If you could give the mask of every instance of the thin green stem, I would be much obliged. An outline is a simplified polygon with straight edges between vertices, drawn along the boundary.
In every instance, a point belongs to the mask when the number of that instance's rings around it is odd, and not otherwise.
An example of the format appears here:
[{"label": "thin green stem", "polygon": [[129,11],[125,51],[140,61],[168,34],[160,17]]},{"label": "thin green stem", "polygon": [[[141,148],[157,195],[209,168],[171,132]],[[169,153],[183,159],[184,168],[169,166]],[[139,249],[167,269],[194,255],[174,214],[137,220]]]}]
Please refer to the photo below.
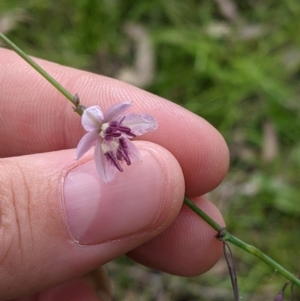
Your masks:
[{"label": "thin green stem", "polygon": [[282,266],[267,255],[255,247],[244,242],[231,234],[227,232],[225,235],[225,240],[241,248],[251,254],[257,257],[273,268],[276,272],[277,271],[287,279],[294,283],[295,284],[300,287],[300,280],[294,275],[284,268]]},{"label": "thin green stem", "polygon": [[[296,285],[300,287],[300,279],[299,279],[279,264],[264,253],[255,247],[244,242],[226,231],[224,235],[224,239],[229,242],[235,245],[249,253],[257,257],[279,273],[287,279]],[[222,227],[211,218],[203,211],[192,202],[192,201],[185,197],[184,199],[184,203],[199,216],[204,220],[214,229],[219,233],[225,228]]]},{"label": "thin green stem", "polygon": [[211,218],[203,211],[193,202],[186,197],[184,199],[184,203],[191,209],[199,216],[204,220],[213,228],[218,232],[222,230],[223,228]]},{"label": "thin green stem", "polygon": [[32,67],[40,74],[50,83],[60,92],[74,105],[75,105],[74,111],[78,113],[80,115],[82,115],[82,110],[80,109],[84,108],[80,105],[81,104],[77,105],[74,103],[74,96],[69,92],[62,86],[51,76],[35,62],[24,52],[16,45],[2,33],[0,33],[0,38],[7,46],[13,50],[20,56]]}]

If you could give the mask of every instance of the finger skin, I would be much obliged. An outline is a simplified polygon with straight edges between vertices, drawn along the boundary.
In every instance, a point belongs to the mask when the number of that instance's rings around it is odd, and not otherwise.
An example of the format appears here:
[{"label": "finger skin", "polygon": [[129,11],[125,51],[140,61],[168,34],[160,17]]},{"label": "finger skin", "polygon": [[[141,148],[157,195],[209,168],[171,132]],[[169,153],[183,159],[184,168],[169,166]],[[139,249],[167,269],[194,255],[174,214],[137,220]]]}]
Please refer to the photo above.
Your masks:
[{"label": "finger skin", "polygon": [[104,298],[101,298],[93,285],[92,285],[87,277],[80,277],[73,280],[67,282],[45,290],[41,292],[31,295],[14,299],[8,301],[66,301],[64,300],[71,301],[106,301],[111,300],[111,296],[107,295],[104,295]]},{"label": "finger skin", "polygon": [[[151,141],[164,147],[174,155],[180,164],[185,177],[186,187],[186,195],[190,197],[201,195],[215,188],[222,180],[227,171],[229,160],[228,150],[223,138],[209,123],[192,113],[173,103],[129,85],[109,78],[81,71],[36,59],[36,61],[73,94],[78,93],[82,102],[86,106],[98,104],[106,111],[111,105],[124,101],[132,101],[131,111],[137,113],[146,113],[155,116],[159,126],[157,130],[142,136],[141,139]],[[0,49],[0,118],[2,126],[0,128],[0,156],[4,157],[71,148],[75,147],[84,133],[81,127],[79,116],[73,113],[70,103],[43,78],[33,69],[13,52],[5,49]]]}]

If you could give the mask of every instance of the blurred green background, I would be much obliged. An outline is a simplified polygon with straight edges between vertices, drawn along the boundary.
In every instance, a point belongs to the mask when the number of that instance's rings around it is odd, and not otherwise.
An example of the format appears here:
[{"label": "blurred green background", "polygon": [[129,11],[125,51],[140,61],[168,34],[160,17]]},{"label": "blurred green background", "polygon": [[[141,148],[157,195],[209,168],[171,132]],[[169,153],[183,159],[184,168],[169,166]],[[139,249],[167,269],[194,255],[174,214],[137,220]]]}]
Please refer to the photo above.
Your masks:
[{"label": "blurred green background", "polygon": [[[258,247],[296,274],[300,272],[299,252],[300,248],[300,176],[300,107],[299,94],[300,84],[300,0],[198,0],[139,0],[11,0],[0,2],[0,29],[27,53],[45,59],[124,80],[173,101],[202,116],[215,126],[225,137],[231,152],[231,166],[225,181],[210,195],[210,199],[221,209],[231,233]],[[226,267],[223,259],[207,274],[189,279],[165,274],[142,267],[124,257],[110,263],[107,267],[114,280],[115,300],[168,300],[181,301],[204,300],[232,300],[232,293]],[[273,300],[285,280],[263,263],[233,247],[237,262],[240,290],[243,300]]]}]

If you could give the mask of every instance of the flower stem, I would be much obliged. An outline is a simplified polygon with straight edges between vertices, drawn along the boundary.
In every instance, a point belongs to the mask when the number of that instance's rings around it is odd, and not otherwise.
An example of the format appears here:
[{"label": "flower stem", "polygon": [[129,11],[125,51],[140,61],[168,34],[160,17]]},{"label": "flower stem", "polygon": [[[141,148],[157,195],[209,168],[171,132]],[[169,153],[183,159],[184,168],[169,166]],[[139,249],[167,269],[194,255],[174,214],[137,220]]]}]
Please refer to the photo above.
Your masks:
[{"label": "flower stem", "polygon": [[80,104],[76,105],[74,101],[74,96],[69,92],[62,86],[49,74],[35,62],[23,51],[2,33],[0,33],[0,39],[9,47],[13,50],[20,56],[32,67],[40,74],[50,83],[60,92],[75,106],[74,111],[78,113],[81,117],[82,111],[79,109],[81,108]]},{"label": "flower stem", "polygon": [[[300,279],[299,279],[279,264],[264,253],[255,247],[244,242],[226,231],[224,235],[224,239],[229,242],[235,245],[249,253],[257,257],[279,273],[287,279],[296,285],[300,287]],[[199,216],[204,220],[214,229],[219,232],[225,229],[222,227],[211,218],[203,211],[192,202],[192,201],[185,197],[184,199],[184,203]]]}]

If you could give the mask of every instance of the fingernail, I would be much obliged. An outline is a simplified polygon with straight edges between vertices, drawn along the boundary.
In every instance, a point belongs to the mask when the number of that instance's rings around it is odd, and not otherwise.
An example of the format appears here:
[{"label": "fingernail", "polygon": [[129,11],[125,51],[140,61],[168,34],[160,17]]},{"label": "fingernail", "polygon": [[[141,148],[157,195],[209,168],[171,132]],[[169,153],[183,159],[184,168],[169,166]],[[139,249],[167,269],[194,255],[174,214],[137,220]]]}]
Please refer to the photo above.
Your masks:
[{"label": "fingernail", "polygon": [[150,152],[145,150],[141,150],[142,161],[133,163],[130,167],[125,166],[124,171],[119,173],[114,181],[107,184],[103,183],[97,173],[93,159],[73,169],[66,175],[64,185],[64,197],[67,223],[72,238],[82,244],[96,244],[116,239],[138,233],[149,228],[158,219],[163,199],[165,177],[164,172],[160,164]]}]

